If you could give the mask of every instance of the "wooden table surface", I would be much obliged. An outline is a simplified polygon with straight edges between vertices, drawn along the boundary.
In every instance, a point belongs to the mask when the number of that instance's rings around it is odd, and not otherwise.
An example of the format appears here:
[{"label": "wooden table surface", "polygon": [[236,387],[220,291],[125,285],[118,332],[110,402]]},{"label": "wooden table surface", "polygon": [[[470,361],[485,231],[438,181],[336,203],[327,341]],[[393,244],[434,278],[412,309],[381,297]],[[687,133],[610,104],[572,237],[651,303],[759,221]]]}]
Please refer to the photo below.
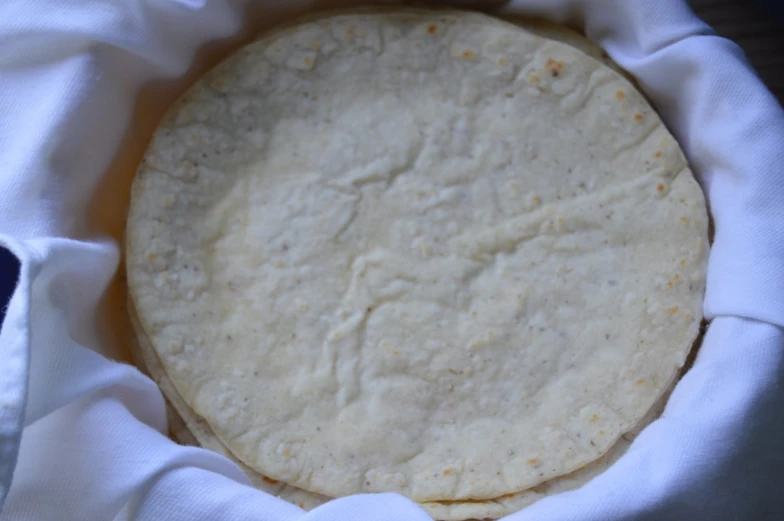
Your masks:
[{"label": "wooden table surface", "polygon": [[[763,80],[778,98],[784,104],[784,20],[775,16],[772,11],[751,0],[690,0],[690,4],[696,13],[716,30],[719,35],[732,39],[741,46]],[[767,0],[773,4],[780,0]]]}]

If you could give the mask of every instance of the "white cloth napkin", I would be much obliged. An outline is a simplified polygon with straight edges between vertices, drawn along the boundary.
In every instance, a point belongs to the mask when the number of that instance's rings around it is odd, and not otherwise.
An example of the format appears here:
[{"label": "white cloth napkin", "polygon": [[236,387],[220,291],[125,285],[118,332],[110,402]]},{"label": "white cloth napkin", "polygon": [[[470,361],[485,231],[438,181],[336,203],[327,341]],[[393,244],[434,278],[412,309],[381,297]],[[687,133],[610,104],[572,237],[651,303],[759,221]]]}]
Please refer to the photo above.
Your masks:
[{"label": "white cloth napkin", "polygon": [[[1,0],[0,5],[0,242],[22,260],[22,273],[0,336],[0,521],[119,520],[148,521],[362,521],[427,520],[427,515],[410,501],[393,494],[357,496],[335,500],[309,513],[249,487],[241,471],[222,457],[200,449],[179,446],[166,438],[163,399],[154,384],[132,367],[109,360],[96,310],[118,263],[118,247],[88,216],[100,183],[113,174],[109,166],[128,127],[137,93],[148,82],[183,75],[200,45],[238,32],[247,2],[239,0]],[[648,427],[619,462],[583,488],[543,500],[507,519],[514,521],[714,520],[759,520],[784,518],[784,494],[779,492],[784,459],[780,441],[784,432],[784,161],[784,115],[734,44],[717,37],[678,0],[517,0],[506,11],[577,23],[640,83],[684,147],[708,195],[716,227],[704,311],[713,320],[696,363],[674,392],[663,417]],[[319,4],[316,0],[293,1],[253,1],[253,11],[263,17],[266,9]]]}]

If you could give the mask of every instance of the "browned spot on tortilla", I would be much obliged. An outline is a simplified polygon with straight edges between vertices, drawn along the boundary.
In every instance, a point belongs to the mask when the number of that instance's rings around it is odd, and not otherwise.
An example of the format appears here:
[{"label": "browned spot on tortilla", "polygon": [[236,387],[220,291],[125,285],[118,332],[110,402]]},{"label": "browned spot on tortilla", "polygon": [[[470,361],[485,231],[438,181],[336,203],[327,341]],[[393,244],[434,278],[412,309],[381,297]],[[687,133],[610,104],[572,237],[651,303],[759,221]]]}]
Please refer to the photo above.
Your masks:
[{"label": "browned spot on tortilla", "polygon": [[549,58],[546,63],[546,69],[552,77],[558,77],[562,73],[564,66],[564,62],[555,60],[551,58]]}]

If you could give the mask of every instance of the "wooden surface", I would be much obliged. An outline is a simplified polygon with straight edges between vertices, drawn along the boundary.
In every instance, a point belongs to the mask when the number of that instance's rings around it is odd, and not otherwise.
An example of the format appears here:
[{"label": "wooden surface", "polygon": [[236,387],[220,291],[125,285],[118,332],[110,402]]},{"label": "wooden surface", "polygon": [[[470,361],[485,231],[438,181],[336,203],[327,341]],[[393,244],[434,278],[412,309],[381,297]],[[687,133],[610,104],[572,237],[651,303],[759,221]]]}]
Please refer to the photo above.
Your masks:
[{"label": "wooden surface", "polygon": [[[780,102],[784,102],[784,22],[770,11],[751,0],[690,0],[690,4],[696,13],[716,30],[719,35],[732,39],[741,46],[763,80],[778,98]],[[781,0],[767,0],[773,4]]]}]

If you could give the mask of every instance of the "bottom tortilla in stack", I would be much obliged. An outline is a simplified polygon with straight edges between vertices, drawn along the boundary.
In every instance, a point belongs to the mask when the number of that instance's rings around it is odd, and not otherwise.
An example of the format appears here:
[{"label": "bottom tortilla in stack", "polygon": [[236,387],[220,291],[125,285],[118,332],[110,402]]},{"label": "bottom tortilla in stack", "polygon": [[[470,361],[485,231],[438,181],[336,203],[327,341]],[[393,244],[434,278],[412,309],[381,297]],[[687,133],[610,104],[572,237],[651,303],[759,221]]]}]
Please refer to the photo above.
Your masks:
[{"label": "bottom tortilla in stack", "polygon": [[699,330],[708,246],[706,202],[677,144],[634,85],[601,60],[601,53],[572,34],[541,25],[520,27],[475,13],[395,9],[338,13],[289,26],[246,47],[205,76],[169,111],[154,136],[134,183],[127,233],[128,302],[139,356],[186,427],[178,434],[237,461],[258,487],[310,509],[331,497],[388,490],[406,495],[440,520],[503,517],[546,495],[580,486],[621,456],[636,432],[656,418]]}]

